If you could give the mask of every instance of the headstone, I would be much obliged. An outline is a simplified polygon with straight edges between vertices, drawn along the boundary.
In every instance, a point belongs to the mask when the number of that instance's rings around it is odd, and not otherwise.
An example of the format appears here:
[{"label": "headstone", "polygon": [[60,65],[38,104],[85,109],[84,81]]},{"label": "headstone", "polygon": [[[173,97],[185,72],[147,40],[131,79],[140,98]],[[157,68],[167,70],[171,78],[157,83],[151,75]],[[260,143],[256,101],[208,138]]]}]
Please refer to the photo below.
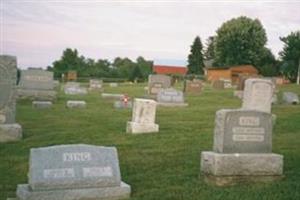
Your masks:
[{"label": "headstone", "polygon": [[299,99],[298,95],[292,92],[283,92],[283,102],[287,104],[292,104],[296,105],[294,104],[299,104]]},{"label": "headstone", "polygon": [[18,93],[18,97],[22,99],[44,100],[47,100],[52,101],[56,99],[57,92],[54,90],[54,87],[53,72],[46,71],[41,69],[30,69],[26,70],[22,70],[19,84]]},{"label": "headstone", "polygon": [[224,89],[225,88],[224,85],[224,80],[215,80],[214,82],[213,80],[212,87],[215,89]]},{"label": "headstone", "polygon": [[86,102],[84,101],[73,100],[69,100],[68,102],[67,100],[66,107],[68,108],[72,108],[70,109],[75,108],[86,108]]},{"label": "headstone", "polygon": [[223,153],[270,153],[272,148],[272,115],[268,113],[250,110],[228,110],[224,109],[220,110],[216,113],[216,124],[214,134],[214,152]]},{"label": "headstone", "polygon": [[103,81],[101,80],[91,79],[89,82],[89,89],[92,90],[100,90],[102,91],[103,89],[102,84],[103,86]]},{"label": "headstone", "polygon": [[129,185],[121,181],[121,175],[116,147],[104,147],[80,144],[75,145],[63,145],[41,148],[35,148],[31,149],[30,154],[29,179],[27,184],[19,184],[17,187],[17,198],[24,200],[50,200],[57,199],[72,200],[87,199],[91,200],[102,199],[118,199],[129,198],[130,196],[131,189]]},{"label": "headstone", "polygon": [[171,78],[170,76],[162,75],[149,75],[148,80],[148,94],[152,95],[156,95],[161,89],[166,89],[171,87]]},{"label": "headstone", "polygon": [[155,124],[156,106],[156,101],[148,99],[141,99],[135,98],[134,101],[132,116],[132,121],[128,122],[127,123],[127,127],[126,132],[129,133],[137,134],[142,133],[149,133],[158,132],[159,130],[159,125]]},{"label": "headstone", "polygon": [[80,87],[80,83],[74,82],[67,82],[65,85],[64,90],[65,94],[72,95],[83,95],[87,94],[87,89],[82,87]]},{"label": "headstone", "polygon": [[240,184],[242,182],[264,182],[273,181],[282,178],[283,170],[283,156],[281,155],[272,153],[272,126],[273,116],[269,113],[260,111],[240,109],[232,110],[224,110],[226,109],[217,111],[215,121],[215,131],[214,136],[213,151],[205,151],[201,153],[201,171],[203,174],[206,182],[212,183],[219,186]]},{"label": "headstone", "polygon": [[171,106],[169,107],[178,106],[187,106],[188,104],[184,102],[184,96],[182,91],[178,91],[172,88],[167,88],[169,89],[163,89],[158,92],[157,97],[157,101],[158,105],[163,106]]},{"label": "headstone", "polygon": [[112,87],[118,87],[118,83],[110,83],[109,86]]},{"label": "headstone", "polygon": [[195,79],[191,81],[190,80],[186,80],[185,82],[185,86],[184,91],[186,93],[193,93],[197,94],[201,93],[203,85],[202,87],[202,81],[200,80]]},{"label": "headstone", "polygon": [[267,79],[262,79],[256,78],[254,79],[250,78],[252,79],[247,79],[245,83],[245,87],[243,95],[243,100],[242,109],[250,110],[254,110],[271,113],[271,109],[272,99],[274,92],[274,86],[271,80]]},{"label": "headstone", "polygon": [[38,109],[42,109],[51,108],[52,106],[52,102],[50,101],[33,101],[32,104],[33,107]]},{"label": "headstone", "polygon": [[126,96],[123,94],[115,94],[107,93],[103,93],[101,94],[102,98],[107,99],[115,99],[120,100]]},{"label": "headstone", "polygon": [[231,80],[227,79],[223,79],[224,87],[226,89],[234,87],[232,85],[232,84]]},{"label": "headstone", "polygon": [[16,108],[16,92],[17,70],[17,66],[16,57],[4,55],[0,55],[0,142],[4,142],[20,140],[22,137],[22,129],[20,125],[15,122]]}]

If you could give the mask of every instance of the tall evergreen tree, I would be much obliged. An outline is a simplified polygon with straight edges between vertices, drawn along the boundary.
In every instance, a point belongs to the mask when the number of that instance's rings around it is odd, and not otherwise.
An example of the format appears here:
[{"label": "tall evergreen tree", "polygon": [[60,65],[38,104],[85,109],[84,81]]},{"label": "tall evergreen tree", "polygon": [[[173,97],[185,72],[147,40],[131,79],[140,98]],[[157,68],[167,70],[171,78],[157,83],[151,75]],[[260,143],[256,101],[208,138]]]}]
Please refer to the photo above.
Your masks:
[{"label": "tall evergreen tree", "polygon": [[206,47],[204,51],[204,59],[209,60],[210,60],[215,58],[214,50],[214,46],[215,36],[210,36],[209,38],[208,36],[206,43]]},{"label": "tall evergreen tree", "polygon": [[203,48],[200,37],[198,36],[197,36],[194,41],[191,47],[190,53],[188,57],[188,73],[191,74],[202,74],[204,73],[203,69],[204,65],[203,60],[202,48]]}]

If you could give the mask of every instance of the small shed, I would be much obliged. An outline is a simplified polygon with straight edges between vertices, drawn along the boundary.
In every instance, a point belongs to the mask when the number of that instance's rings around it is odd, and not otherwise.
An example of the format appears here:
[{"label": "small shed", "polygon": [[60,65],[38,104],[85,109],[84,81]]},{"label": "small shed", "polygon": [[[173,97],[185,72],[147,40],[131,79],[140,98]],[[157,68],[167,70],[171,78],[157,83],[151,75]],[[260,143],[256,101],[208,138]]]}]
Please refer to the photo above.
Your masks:
[{"label": "small shed", "polygon": [[77,79],[77,71],[71,70],[67,72],[65,77],[67,81],[76,81]]},{"label": "small shed", "polygon": [[258,71],[254,66],[250,65],[238,65],[240,66],[221,67],[206,67],[205,70],[205,74],[207,78],[207,80],[212,82],[218,80],[223,79],[227,79],[232,81],[232,83],[237,83],[238,81],[239,76],[244,75],[258,75]]}]

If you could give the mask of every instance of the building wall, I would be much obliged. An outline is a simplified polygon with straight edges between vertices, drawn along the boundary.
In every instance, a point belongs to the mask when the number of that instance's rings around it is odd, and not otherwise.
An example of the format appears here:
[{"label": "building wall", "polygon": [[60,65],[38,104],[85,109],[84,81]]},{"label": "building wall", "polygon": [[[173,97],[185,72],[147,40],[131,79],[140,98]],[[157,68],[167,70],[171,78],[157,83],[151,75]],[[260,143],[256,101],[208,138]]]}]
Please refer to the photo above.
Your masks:
[{"label": "building wall", "polygon": [[155,72],[157,74],[178,74],[185,75],[187,73],[187,69],[186,67],[176,66],[166,66],[158,65],[154,65],[153,68],[153,72]]},{"label": "building wall", "polygon": [[208,69],[207,72],[207,80],[211,82],[221,79],[230,79],[231,81],[231,71],[228,69]]}]

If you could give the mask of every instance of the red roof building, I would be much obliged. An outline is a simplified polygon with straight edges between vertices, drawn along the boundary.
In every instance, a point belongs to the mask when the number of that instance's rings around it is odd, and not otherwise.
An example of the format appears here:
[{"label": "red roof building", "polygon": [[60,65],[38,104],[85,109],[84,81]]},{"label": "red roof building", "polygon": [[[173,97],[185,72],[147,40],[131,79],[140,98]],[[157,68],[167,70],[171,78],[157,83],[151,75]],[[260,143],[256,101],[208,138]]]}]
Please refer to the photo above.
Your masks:
[{"label": "red roof building", "polygon": [[187,72],[187,67],[183,66],[177,66],[161,65],[153,65],[153,72],[157,74],[167,74],[172,75],[170,74],[177,75],[185,75]]}]

